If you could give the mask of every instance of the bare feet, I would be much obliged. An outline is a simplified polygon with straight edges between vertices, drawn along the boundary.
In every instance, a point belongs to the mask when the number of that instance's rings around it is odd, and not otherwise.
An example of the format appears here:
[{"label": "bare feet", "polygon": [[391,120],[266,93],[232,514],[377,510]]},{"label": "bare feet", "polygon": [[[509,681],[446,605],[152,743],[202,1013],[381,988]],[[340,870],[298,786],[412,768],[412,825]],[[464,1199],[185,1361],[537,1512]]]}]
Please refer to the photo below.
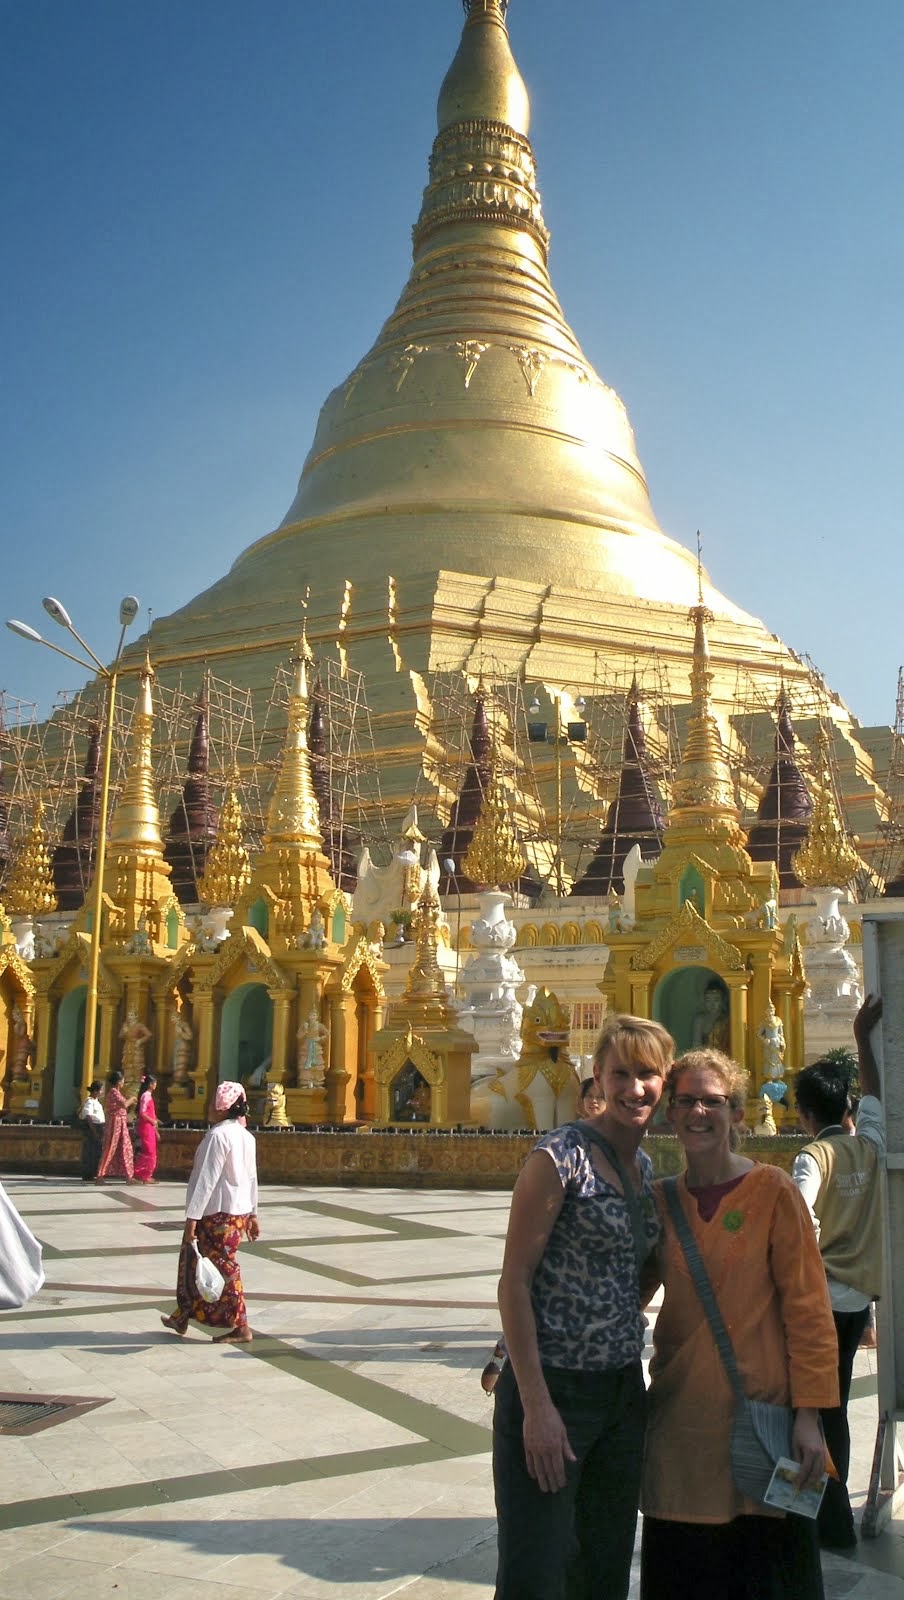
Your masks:
[{"label": "bare feet", "polygon": [[175,1333],[180,1337],[184,1337],[187,1330],[187,1325],[182,1325],[174,1315],[168,1316],[161,1316],[161,1324]]},{"label": "bare feet", "polygon": [[214,1337],[213,1342],[219,1343],[224,1342],[252,1342],[252,1334],[250,1328],[247,1324]]}]

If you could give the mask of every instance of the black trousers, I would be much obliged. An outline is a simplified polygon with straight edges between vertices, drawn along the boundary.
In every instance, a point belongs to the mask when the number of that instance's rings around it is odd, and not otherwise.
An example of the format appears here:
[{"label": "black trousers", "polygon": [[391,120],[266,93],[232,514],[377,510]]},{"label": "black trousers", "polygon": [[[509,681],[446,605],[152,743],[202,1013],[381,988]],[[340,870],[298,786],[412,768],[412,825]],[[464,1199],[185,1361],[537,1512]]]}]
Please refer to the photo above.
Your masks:
[{"label": "black trousers", "polygon": [[103,1125],[94,1124],[85,1119],[82,1124],[82,1145],[80,1175],[85,1182],[96,1178],[103,1147],[104,1135]]},{"label": "black trousers", "polygon": [[498,1525],[498,1560],[496,1600],[627,1600],[635,1536],[647,1398],[639,1362],[613,1372],[588,1373],[543,1369],[551,1396],[562,1417],[576,1461],[569,1468],[565,1489],[543,1494],[527,1470],[523,1441],[523,1411],[511,1364],[507,1363],[496,1385],[493,1457]]},{"label": "black trousers", "polygon": [[869,1319],[869,1306],[860,1312],[833,1312],[838,1340],[838,1367],[840,1402],[838,1407],[822,1409],[820,1413],[827,1446],[839,1476],[837,1481],[829,1479],[818,1517],[818,1532],[823,1545],[850,1546],[856,1539],[853,1515],[847,1488],[850,1462],[850,1434],[847,1414],[854,1359],[864,1330]]},{"label": "black trousers", "polygon": [[744,1514],[725,1524],[699,1524],[643,1518],[640,1600],[825,1600],[815,1523],[795,1514],[780,1518]]}]

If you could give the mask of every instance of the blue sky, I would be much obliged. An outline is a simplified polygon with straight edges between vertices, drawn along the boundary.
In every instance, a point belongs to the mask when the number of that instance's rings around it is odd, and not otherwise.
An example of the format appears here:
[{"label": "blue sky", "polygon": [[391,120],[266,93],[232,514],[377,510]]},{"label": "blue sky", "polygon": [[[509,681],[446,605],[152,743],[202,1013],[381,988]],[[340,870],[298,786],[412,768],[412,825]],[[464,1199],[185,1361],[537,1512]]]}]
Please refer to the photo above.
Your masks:
[{"label": "blue sky", "polygon": [[[322,399],[364,353],[402,288],[433,134],[436,91],[457,44],[462,14],[456,0],[190,0],[6,0],[0,82],[0,159],[5,237],[0,259],[0,517],[4,554],[3,613],[39,623],[41,594],[55,591],[102,656],[114,646],[119,596],[130,590],[161,616],[221,575],[243,547],[278,523],[290,504]],[[899,0],[761,0],[755,8],[711,0],[512,0],[508,25],[528,86],[555,288],[590,360],[627,402],[661,526],[690,545],[702,528],[706,563],[717,586],[816,662],[864,723],[891,721],[902,642],[899,634],[904,244],[900,65],[904,52],[904,9]],[[78,684],[78,671],[1,631],[0,686],[48,710],[56,688]]]}]

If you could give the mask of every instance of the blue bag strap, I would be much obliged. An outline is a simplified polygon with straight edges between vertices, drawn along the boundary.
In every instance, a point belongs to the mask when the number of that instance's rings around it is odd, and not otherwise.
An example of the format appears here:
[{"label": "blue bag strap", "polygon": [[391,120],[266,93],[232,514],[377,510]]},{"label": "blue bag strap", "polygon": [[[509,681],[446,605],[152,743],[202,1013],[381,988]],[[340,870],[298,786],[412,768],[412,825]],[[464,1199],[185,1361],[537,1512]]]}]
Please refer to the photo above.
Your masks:
[{"label": "blue bag strap", "polygon": [[732,1344],[726,1328],[703,1260],[682,1206],[678,1193],[678,1179],[673,1176],[664,1179],[662,1187],[672,1222],[685,1255],[691,1277],[705,1313],[733,1391],[738,1399],[744,1398],[745,1390],[736,1362]]}]

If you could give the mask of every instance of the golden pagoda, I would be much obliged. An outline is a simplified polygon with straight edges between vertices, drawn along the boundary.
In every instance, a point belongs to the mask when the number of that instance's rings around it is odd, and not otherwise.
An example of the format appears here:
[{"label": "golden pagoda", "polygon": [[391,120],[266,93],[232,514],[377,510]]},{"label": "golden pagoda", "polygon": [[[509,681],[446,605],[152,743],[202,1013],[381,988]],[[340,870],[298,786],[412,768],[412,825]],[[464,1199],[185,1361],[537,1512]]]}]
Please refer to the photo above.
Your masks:
[{"label": "golden pagoda", "polygon": [[674,782],[661,853],[655,861],[639,865],[633,880],[633,905],[627,896],[624,915],[609,924],[610,957],[601,988],[611,1009],[655,1018],[671,1032],[680,1051],[698,1047],[719,1048],[747,1067],[751,1077],[751,1108],[756,1122],[764,1084],[776,1082],[776,1055],[770,1048],[779,1018],[786,1071],[802,1067],[804,972],[797,939],[788,944],[778,921],[778,873],[773,861],[753,862],[749,855],[719,721],[714,707],[708,633],[711,614],[701,598],[689,614],[695,633],[691,668],[692,704],[679,766]]},{"label": "golden pagoda", "polygon": [[218,821],[216,836],[207,859],[203,876],[199,885],[199,894],[202,902],[212,907],[233,908],[250,881],[250,861],[244,842],[244,827],[240,802],[233,781],[226,789]]},{"label": "golden pagoda", "polygon": [[108,939],[124,948],[133,941],[138,954],[158,943],[173,949],[178,943],[181,915],[170,884],[171,869],[164,857],[159,811],[154,786],[153,747],[154,715],[152,696],[153,671],[148,660],[142,673],[132,729],[132,757],[123,788],[110,823],[104,878]]},{"label": "golden pagoda", "polygon": [[43,802],[38,799],[30,829],[13,857],[4,891],[5,909],[9,917],[33,919],[56,910],[57,902],[52,875],[50,847],[43,820],[44,810]]},{"label": "golden pagoda", "polygon": [[463,873],[476,884],[486,888],[496,888],[516,884],[525,870],[526,860],[513,825],[498,766],[494,759],[488,784],[482,800],[472,837],[461,863]]},{"label": "golden pagoda", "polygon": [[863,864],[840,819],[834,797],[834,787],[829,762],[829,747],[825,729],[820,725],[813,746],[813,763],[815,779],[813,808],[806,839],[792,859],[792,868],[806,887],[844,889],[863,868]]},{"label": "golden pagoda", "polygon": [[[681,628],[698,589],[694,555],[658,527],[624,403],[589,363],[556,298],[548,268],[549,247],[530,136],[530,98],[511,51],[504,0],[470,0],[459,46],[440,91],[428,180],[413,233],[413,268],[396,306],[366,354],[326,399],[292,504],[279,526],[256,540],[210,588],[152,627],[159,672],[189,687],[211,661],[220,675],[252,689],[262,707],[278,664],[295,636],[297,596],[310,584],[309,638],[364,674],[380,764],[382,797],[391,815],[405,814],[420,773],[431,718],[419,715],[430,673],[460,671],[478,675],[482,660],[559,696],[565,684],[589,691],[599,659],[628,679],[655,656],[678,703],[690,692]],[[714,703],[727,712],[744,673],[762,704],[807,681],[807,667],[759,622],[703,580],[703,598],[710,611]],[[871,757],[852,741],[851,717],[839,701],[830,714],[845,731],[851,772],[868,773]],[[861,835],[878,825],[875,789],[852,777]],[[450,0],[437,25],[457,10]]]},{"label": "golden pagoda", "polygon": [[442,912],[439,897],[428,877],[414,915],[416,949],[402,998],[394,1004],[387,1024],[371,1040],[377,1123],[454,1124],[470,1122],[471,1060],[478,1047],[473,1035],[458,1026],[454,1007],[438,959]]}]

